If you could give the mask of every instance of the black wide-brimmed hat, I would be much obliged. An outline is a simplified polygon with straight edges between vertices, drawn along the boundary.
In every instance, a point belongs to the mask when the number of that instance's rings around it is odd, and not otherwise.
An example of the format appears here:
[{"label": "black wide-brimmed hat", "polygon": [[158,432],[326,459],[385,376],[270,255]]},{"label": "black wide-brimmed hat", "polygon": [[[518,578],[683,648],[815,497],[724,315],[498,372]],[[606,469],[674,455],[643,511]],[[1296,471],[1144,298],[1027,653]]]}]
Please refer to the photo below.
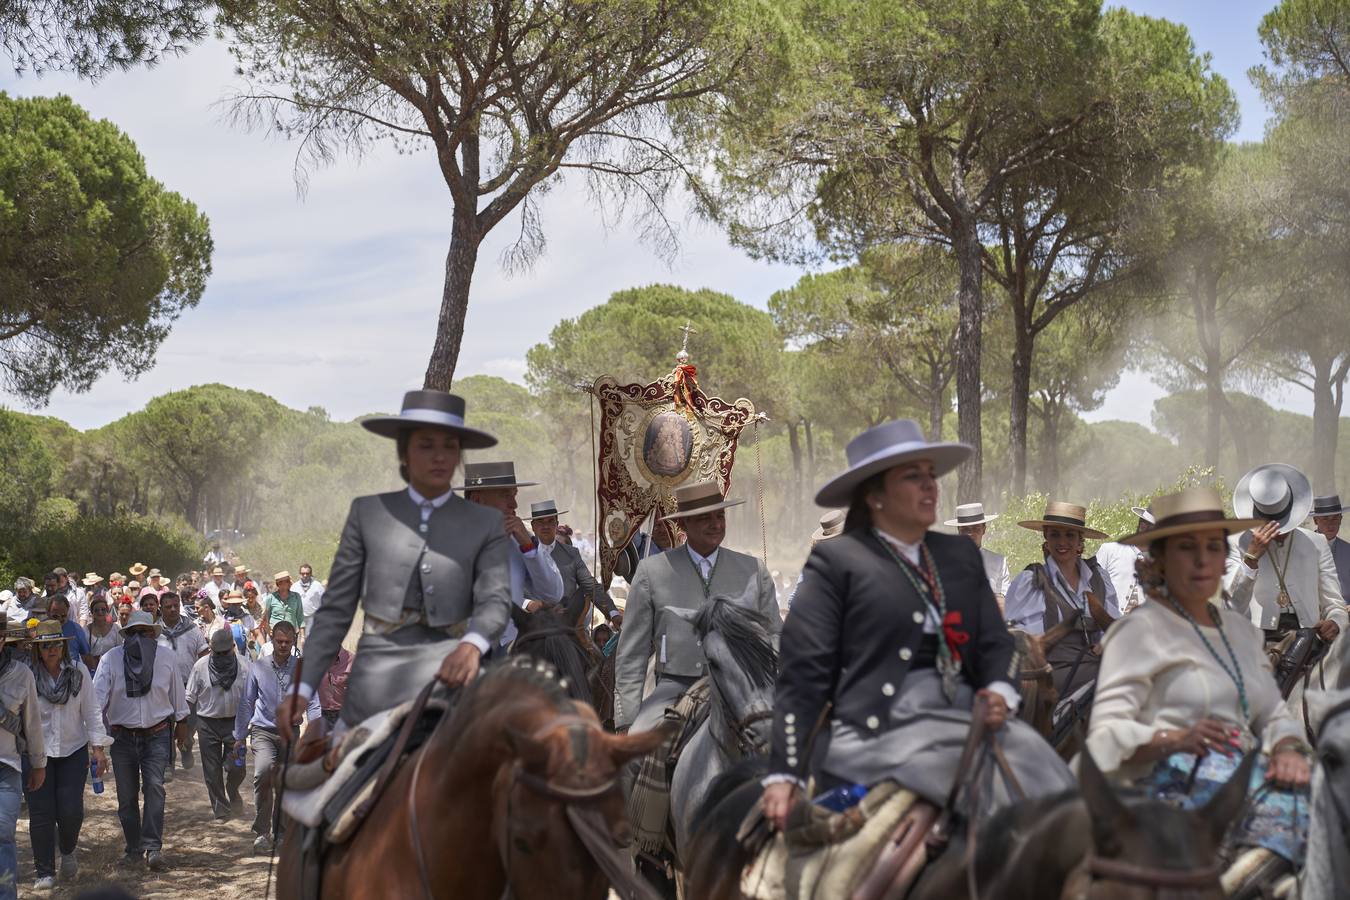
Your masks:
[{"label": "black wide-brimmed hat", "polygon": [[406,392],[401,411],[397,416],[375,416],[362,420],[361,425],[369,431],[385,437],[394,438],[402,431],[424,427],[434,427],[447,430],[457,435],[463,449],[483,449],[497,445],[497,439],[486,432],[465,426],[465,402],[462,397],[446,392],[426,389]]},{"label": "black wide-brimmed hat", "polygon": [[539,483],[530,481],[517,481],[513,461],[501,461],[500,462],[468,463],[464,466],[465,483],[454,488],[454,490],[466,492],[491,489],[533,486]]}]

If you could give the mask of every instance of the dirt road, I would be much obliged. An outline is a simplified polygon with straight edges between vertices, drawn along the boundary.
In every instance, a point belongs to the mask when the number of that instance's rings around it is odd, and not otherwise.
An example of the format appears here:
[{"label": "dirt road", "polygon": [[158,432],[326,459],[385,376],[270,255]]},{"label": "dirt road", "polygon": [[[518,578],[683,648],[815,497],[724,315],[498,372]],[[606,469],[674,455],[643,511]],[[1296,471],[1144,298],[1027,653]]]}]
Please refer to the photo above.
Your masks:
[{"label": "dirt road", "polygon": [[245,799],[245,814],[239,819],[217,823],[212,816],[198,760],[192,769],[175,768],[173,781],[167,785],[164,855],[172,869],[163,873],[121,870],[117,864],[125,849],[117,813],[117,795],[111,774],[106,778],[104,794],[96,795],[86,788],[86,816],[79,843],[80,872],[74,884],[61,884],[53,894],[33,893],[34,875],[26,809],[18,823],[19,897],[73,898],[82,890],[109,882],[117,883],[138,898],[210,898],[214,900],[262,900],[268,865],[267,857],[253,855],[251,774],[245,778],[241,791]]}]

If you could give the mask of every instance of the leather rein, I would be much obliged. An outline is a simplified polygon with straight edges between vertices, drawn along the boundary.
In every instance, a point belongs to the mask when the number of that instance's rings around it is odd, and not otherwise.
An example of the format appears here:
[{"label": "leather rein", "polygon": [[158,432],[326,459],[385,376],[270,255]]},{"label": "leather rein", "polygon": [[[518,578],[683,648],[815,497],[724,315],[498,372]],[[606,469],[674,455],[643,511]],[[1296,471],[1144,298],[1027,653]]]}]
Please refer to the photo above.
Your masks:
[{"label": "leather rein", "polygon": [[1154,889],[1191,890],[1195,891],[1219,887],[1222,866],[1217,862],[1203,868],[1184,870],[1166,869],[1101,857],[1091,852],[1085,861],[1084,866],[1090,879],[1119,883]]}]

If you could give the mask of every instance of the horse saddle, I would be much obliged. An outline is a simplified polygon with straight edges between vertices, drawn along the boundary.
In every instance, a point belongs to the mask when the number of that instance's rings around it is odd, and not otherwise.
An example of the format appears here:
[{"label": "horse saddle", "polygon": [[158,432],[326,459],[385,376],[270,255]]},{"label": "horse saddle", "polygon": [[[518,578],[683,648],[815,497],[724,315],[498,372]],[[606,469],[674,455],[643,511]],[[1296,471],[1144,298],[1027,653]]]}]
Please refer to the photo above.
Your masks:
[{"label": "horse saddle", "polygon": [[[891,781],[883,781],[871,789],[855,806],[837,813],[813,803],[797,804],[785,831],[769,838],[741,873],[741,893],[752,900],[808,900],[812,898],[848,898],[852,900],[874,900],[889,896],[901,896],[929,859],[925,839],[937,817],[937,808]],[[742,825],[742,833],[753,833],[759,829]],[[747,820],[762,815],[757,805]]]},{"label": "horse saddle", "polygon": [[326,843],[341,844],[352,836],[405,758],[424,742],[451,705],[443,696],[432,696],[429,690],[417,698],[373,716],[348,732],[340,748],[340,759],[327,777],[314,785],[316,774],[332,757],[323,757],[290,768],[282,801],[283,812],[307,827],[323,829]]},{"label": "horse saddle", "polygon": [[1321,639],[1313,628],[1299,628],[1290,633],[1276,645],[1272,653],[1275,675],[1282,697],[1287,699],[1298,682],[1323,655],[1328,645]]}]

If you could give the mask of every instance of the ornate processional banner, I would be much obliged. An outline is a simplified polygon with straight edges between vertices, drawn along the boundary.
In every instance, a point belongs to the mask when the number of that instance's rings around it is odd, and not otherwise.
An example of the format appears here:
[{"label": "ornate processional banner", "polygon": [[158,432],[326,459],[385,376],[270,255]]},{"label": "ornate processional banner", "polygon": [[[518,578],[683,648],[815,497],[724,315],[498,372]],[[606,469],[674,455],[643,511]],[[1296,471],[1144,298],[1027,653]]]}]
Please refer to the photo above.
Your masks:
[{"label": "ornate processional banner", "polygon": [[742,429],[756,417],[753,402],[743,398],[731,403],[705,395],[697,385],[695,367],[688,364],[687,350],[680,351],[674,371],[651,384],[620,384],[610,376],[600,376],[590,388],[601,409],[598,461],[599,547],[601,584],[610,584],[617,556],[632,539],[648,515],[655,509],[658,517],[674,511],[673,489],[682,484],[717,479],[724,495],[728,491],[737,442]]}]

